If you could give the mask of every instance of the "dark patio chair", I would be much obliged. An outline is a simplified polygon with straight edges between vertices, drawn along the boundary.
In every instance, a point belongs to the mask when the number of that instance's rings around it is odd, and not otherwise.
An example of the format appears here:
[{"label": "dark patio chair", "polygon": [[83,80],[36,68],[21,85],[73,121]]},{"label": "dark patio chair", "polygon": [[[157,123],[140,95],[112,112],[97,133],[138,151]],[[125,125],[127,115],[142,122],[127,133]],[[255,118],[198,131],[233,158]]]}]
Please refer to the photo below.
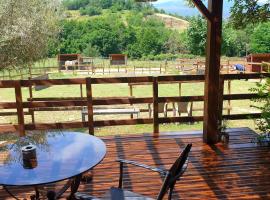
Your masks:
[{"label": "dark patio chair", "polygon": [[120,171],[119,184],[118,188],[113,187],[107,192],[103,198],[97,198],[81,193],[76,193],[75,195],[77,200],[153,200],[152,198],[146,197],[136,193],[122,189],[123,183],[123,164],[129,164],[156,172],[160,173],[164,178],[162,186],[156,199],[158,200],[162,200],[169,190],[168,196],[168,200],[171,200],[174,187],[177,180],[180,180],[180,178],[183,174],[187,168],[188,162],[188,156],[192,146],[192,144],[188,144],[174,163],[169,170],[166,170],[158,168],[154,168],[149,166],[132,161],[119,159],[117,160],[120,164]]}]

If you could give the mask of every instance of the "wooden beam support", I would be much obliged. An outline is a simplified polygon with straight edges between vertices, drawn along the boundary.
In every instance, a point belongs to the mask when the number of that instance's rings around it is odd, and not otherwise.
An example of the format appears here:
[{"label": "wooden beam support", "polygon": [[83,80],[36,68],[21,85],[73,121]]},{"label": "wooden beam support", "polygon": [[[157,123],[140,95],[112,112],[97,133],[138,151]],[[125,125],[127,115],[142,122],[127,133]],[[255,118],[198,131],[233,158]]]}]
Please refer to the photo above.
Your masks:
[{"label": "wooden beam support", "polygon": [[18,123],[18,127],[19,135],[21,136],[25,136],[25,127],[24,120],[23,103],[22,96],[21,85],[21,81],[17,80],[19,81],[15,81],[15,89],[16,101],[17,109]]},{"label": "wooden beam support", "polygon": [[86,90],[87,98],[88,118],[88,122],[89,134],[94,135],[94,127],[93,110],[93,104],[92,91],[92,87],[91,78],[86,78]]},{"label": "wooden beam support", "polygon": [[222,16],[223,0],[208,0],[208,10],[212,13],[213,19],[208,21],[207,45],[206,50],[206,59],[205,82],[205,90],[204,113],[203,136],[205,142],[209,144],[213,144],[218,142],[219,129],[218,128],[218,122],[220,117],[219,110],[220,106],[219,101],[220,80],[219,82],[220,74],[220,66],[221,46],[222,38],[221,40],[222,30]]},{"label": "wooden beam support", "polygon": [[[223,122],[223,117],[222,119],[223,113],[223,104],[224,88],[224,78],[220,78],[219,81],[219,89],[218,100],[219,100],[218,104],[219,108],[218,109],[218,128],[220,132],[220,127],[222,126]],[[218,132],[219,135],[218,140],[220,143],[220,133]],[[230,108],[227,109],[230,110]]]},{"label": "wooden beam support", "polygon": [[158,120],[159,115],[158,110],[158,79],[159,78],[155,77],[153,79],[153,133],[154,137],[158,137],[159,135],[159,124],[158,122],[159,118]]},{"label": "wooden beam support", "polygon": [[209,11],[202,2],[201,0],[192,0],[192,1],[194,4],[199,10],[205,18],[209,21],[213,21],[213,16],[211,12],[209,12]]}]

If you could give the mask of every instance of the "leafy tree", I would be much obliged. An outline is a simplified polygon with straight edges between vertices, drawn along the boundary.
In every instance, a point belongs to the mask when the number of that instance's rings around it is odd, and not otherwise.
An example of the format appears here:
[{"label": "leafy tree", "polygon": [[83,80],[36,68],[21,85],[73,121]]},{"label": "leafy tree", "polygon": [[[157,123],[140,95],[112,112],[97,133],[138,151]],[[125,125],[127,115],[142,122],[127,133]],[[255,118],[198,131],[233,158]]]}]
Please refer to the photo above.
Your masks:
[{"label": "leafy tree", "polygon": [[172,31],[169,36],[168,40],[165,42],[166,52],[169,53],[175,54],[182,53],[187,53],[188,49],[187,40],[187,32],[185,31],[180,33],[177,31]]},{"label": "leafy tree", "polygon": [[89,4],[89,0],[64,0],[63,3],[65,7],[69,10],[77,10],[81,8],[82,7],[84,7]]},{"label": "leafy tree", "polygon": [[268,23],[262,23],[255,27],[254,31],[251,36],[251,45],[250,43],[251,48],[251,52],[256,53],[270,53],[270,22],[266,22]]},{"label": "leafy tree", "polygon": [[249,37],[247,34],[246,30],[235,30],[231,24],[225,22],[223,26],[222,41],[222,54],[228,56],[239,56],[239,57],[243,56],[247,53],[247,49],[249,41]]},{"label": "leafy tree", "polygon": [[89,45],[86,47],[87,48],[83,50],[83,55],[85,56],[96,57],[100,56],[98,48],[95,46]]},{"label": "leafy tree", "polygon": [[269,20],[270,18],[270,5],[269,0],[262,1],[256,0],[234,0],[234,4],[232,8],[231,9],[231,14],[230,18],[235,28],[239,29],[245,27],[249,24],[253,24],[254,25],[259,22],[265,22]]},{"label": "leafy tree", "polygon": [[151,4],[147,3],[145,5],[139,4],[133,0],[64,0],[63,3],[65,7],[69,10],[77,10],[81,9],[83,10],[87,7],[96,7],[104,9],[111,9],[113,13],[114,12],[115,12],[123,10],[132,10],[141,11],[144,9],[150,10],[154,10],[154,8]]},{"label": "leafy tree", "polygon": [[21,1],[13,0],[1,0],[0,3],[0,56],[0,69],[11,67],[22,67],[26,64],[33,62],[45,56],[46,56],[49,44],[54,40],[59,30],[58,22],[60,18],[61,9],[60,4],[62,2],[55,0],[25,0]]},{"label": "leafy tree", "polygon": [[100,15],[102,13],[102,9],[99,7],[97,7],[89,5],[87,7],[83,8],[80,9],[80,14],[83,15],[90,15],[88,16]]},{"label": "leafy tree", "polygon": [[98,0],[100,4],[101,8],[106,9],[111,7],[112,5],[112,0]]},{"label": "leafy tree", "polygon": [[188,42],[188,46],[191,53],[197,55],[204,55],[205,53],[206,42],[207,34],[207,28],[206,21],[200,16],[195,16],[197,17],[192,17],[190,20],[190,24],[187,30],[188,39],[187,44]]},{"label": "leafy tree", "polygon": [[[230,19],[235,28],[239,29],[241,28],[245,28],[248,24],[252,24],[254,25],[259,22],[265,22],[269,20],[270,18],[270,1],[268,0],[230,0],[228,1],[233,1],[233,5],[231,9],[231,14]],[[191,0],[185,0],[190,6],[194,7],[194,5]],[[204,1],[206,0],[201,0]]]},{"label": "leafy tree", "polygon": [[250,107],[254,107],[260,110],[261,110],[261,117],[260,119],[256,119],[256,123],[257,127],[256,127],[260,132],[260,137],[257,138],[259,143],[261,139],[262,141],[267,138],[267,140],[270,145],[270,94],[269,90],[270,86],[270,78],[267,78],[263,81],[265,82],[257,83],[256,82],[256,87],[250,89],[251,92],[255,92],[258,96],[257,98],[251,100],[255,103]]}]

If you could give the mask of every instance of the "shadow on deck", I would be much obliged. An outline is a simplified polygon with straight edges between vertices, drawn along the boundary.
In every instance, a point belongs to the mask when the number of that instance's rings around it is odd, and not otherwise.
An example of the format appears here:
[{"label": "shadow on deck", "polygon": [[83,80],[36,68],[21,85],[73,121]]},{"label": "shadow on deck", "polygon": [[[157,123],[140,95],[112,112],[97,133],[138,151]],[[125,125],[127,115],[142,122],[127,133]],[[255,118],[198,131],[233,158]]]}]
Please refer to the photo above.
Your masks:
[{"label": "shadow on deck", "polygon": [[[154,139],[151,135],[147,134],[141,135],[121,136],[107,137],[103,138],[107,145],[107,154],[103,162],[94,169],[94,174],[92,183],[82,184],[78,190],[98,196],[102,196],[109,187],[118,185],[119,166],[115,161],[116,157],[134,160],[150,165],[167,168],[173,163],[182,147],[189,142],[193,143],[193,147],[190,156],[190,163],[188,169],[180,181],[177,182],[173,199],[270,199],[270,154],[269,147],[256,147],[251,141],[255,136],[254,132],[247,128],[238,128],[236,129],[230,129],[230,141],[228,145],[220,144],[210,146],[203,143],[201,131],[170,133],[162,133],[158,139]],[[155,198],[161,186],[162,180],[159,174],[147,171],[143,169],[131,166],[125,168],[124,183],[124,187],[145,195]],[[8,195],[2,190],[0,194],[0,199],[7,199]],[[56,187],[64,183],[60,183],[53,187]],[[23,194],[27,193],[25,189]],[[22,191],[21,188],[18,192]]]}]

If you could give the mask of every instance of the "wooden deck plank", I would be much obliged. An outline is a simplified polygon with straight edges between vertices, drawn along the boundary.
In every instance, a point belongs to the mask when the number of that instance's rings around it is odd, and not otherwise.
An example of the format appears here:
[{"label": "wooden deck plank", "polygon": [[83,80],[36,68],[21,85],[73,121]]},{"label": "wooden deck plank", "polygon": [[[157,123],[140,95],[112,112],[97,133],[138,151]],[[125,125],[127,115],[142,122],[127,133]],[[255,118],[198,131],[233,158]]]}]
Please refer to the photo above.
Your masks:
[{"label": "wooden deck plank", "polygon": [[[107,146],[107,154],[103,162],[93,170],[94,175],[91,183],[82,183],[78,191],[89,193],[96,196],[102,196],[109,187],[118,185],[119,165],[114,161],[117,157],[134,160],[150,165],[158,167],[169,168],[185,144],[189,142],[193,143],[192,151],[190,157],[190,163],[188,169],[180,181],[176,185],[174,199],[261,199],[270,199],[270,147],[259,147],[250,142],[256,136],[253,131],[247,128],[229,129],[230,139],[229,144],[218,144],[209,146],[203,143],[201,131],[185,132],[175,132],[161,133],[159,138],[153,138],[151,134],[120,136],[114,136],[102,137]],[[155,198],[162,183],[162,178],[154,172],[150,172],[133,166],[125,167],[124,183],[124,187],[148,196]],[[29,196],[31,189],[19,188],[13,190],[22,197]],[[2,190],[0,190],[0,199],[12,199]],[[63,184],[63,182],[49,186],[51,189],[58,188]]]}]

